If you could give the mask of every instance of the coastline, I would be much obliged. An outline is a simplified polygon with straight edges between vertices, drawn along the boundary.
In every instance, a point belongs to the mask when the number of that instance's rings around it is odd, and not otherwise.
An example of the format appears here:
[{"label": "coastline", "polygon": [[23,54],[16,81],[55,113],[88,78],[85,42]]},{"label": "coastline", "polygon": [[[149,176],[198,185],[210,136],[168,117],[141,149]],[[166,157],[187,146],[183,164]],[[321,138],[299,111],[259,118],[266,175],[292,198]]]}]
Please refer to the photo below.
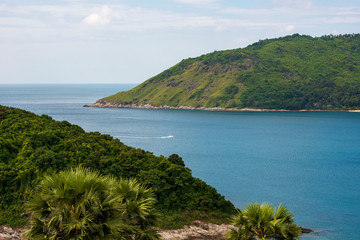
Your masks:
[{"label": "coastline", "polygon": [[86,107],[109,108],[126,108],[149,109],[159,109],[182,110],[191,110],[214,111],[219,111],[242,112],[356,112],[360,113],[360,110],[328,110],[306,109],[295,110],[281,109],[268,109],[246,108],[225,108],[215,107],[211,108],[201,107],[186,106],[172,107],[167,105],[163,105],[157,106],[150,104],[132,104],[126,103],[110,102],[99,100],[94,103],[90,105],[85,105],[82,107]]},{"label": "coastline", "polygon": [[[202,240],[211,240],[209,239],[218,240],[224,240],[228,239],[227,234],[232,230],[237,230],[237,228],[232,225],[223,223],[224,224],[216,224],[203,222],[198,220],[194,220],[189,225],[185,225],[179,229],[156,229],[160,236],[160,240],[195,240],[193,239]],[[27,227],[19,228],[12,228],[8,226],[0,226],[0,240],[22,240],[26,238],[22,235],[29,228],[29,224]],[[307,234],[320,231],[315,231],[311,229],[301,228],[302,234]]]}]

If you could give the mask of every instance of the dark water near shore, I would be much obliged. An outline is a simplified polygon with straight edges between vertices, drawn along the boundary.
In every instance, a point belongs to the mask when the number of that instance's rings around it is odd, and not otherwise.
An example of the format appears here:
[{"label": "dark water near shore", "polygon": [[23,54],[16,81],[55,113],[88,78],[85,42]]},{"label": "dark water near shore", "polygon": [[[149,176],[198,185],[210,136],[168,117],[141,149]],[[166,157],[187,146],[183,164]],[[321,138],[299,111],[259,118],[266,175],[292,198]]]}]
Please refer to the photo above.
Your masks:
[{"label": "dark water near shore", "polygon": [[187,167],[191,168],[194,176],[200,178],[216,188],[239,208],[243,208],[244,204],[256,201],[277,204],[282,202],[294,212],[298,223],[303,227],[324,230],[315,234],[306,235],[301,239],[359,239],[360,231],[360,113],[300,112],[217,112],[170,110],[82,108],[84,104],[92,103],[102,97],[130,88],[135,85],[0,85],[0,105],[17,107],[37,113],[50,115],[56,120],[66,120],[74,124],[78,124],[86,130],[110,134],[126,144],[153,152],[157,155],[169,155],[176,152],[183,157]]}]

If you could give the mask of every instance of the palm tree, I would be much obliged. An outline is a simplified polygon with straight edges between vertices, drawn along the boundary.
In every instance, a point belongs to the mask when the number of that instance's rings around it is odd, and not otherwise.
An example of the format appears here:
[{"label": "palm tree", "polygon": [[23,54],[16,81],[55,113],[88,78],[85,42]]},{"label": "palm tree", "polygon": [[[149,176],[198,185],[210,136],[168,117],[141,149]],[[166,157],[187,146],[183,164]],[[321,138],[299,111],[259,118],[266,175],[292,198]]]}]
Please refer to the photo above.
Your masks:
[{"label": "palm tree", "polygon": [[[152,192],[132,180],[125,180],[121,179],[118,181],[114,178],[102,176],[97,172],[92,170],[81,168],[76,169],[58,173],[60,174],[46,176],[31,199],[26,204],[28,211],[32,213],[32,226],[26,233],[29,239],[79,239],[83,240],[92,239],[133,239],[137,234],[152,230],[149,226],[154,221],[149,221],[146,227],[141,228],[140,223],[135,218],[140,212],[143,220],[154,217],[150,214],[153,210],[155,199],[151,194],[144,196],[141,202],[127,202],[121,192],[120,186],[127,188],[129,192]],[[149,234],[144,239],[158,239],[158,234]],[[149,203],[146,207],[148,210],[141,212],[144,202]],[[131,181],[135,183],[130,185]]]},{"label": "palm tree", "polygon": [[[155,225],[159,216],[159,214],[154,207],[156,202],[155,193],[150,189],[146,188],[134,179],[121,179],[114,184],[115,187],[113,191],[121,197],[122,201],[121,203],[125,205],[125,210],[123,213],[124,220],[132,225],[137,226],[137,232],[130,234],[131,239],[144,240],[152,240],[159,239],[159,235],[151,226]],[[119,234],[120,236],[125,234]]]},{"label": "palm tree", "polygon": [[282,204],[280,203],[278,207],[274,209],[274,212],[272,224],[274,229],[274,237],[275,239],[284,240],[293,240],[298,238],[301,234],[301,228],[295,223],[294,218],[294,214],[287,208]]},{"label": "palm tree", "polygon": [[260,205],[259,203],[251,203],[246,206],[244,211],[239,210],[232,220],[232,224],[239,228],[236,230],[232,230],[229,234],[229,238],[233,240],[252,240],[254,239],[269,240],[273,239],[278,240],[290,240],[295,239],[300,236],[300,228],[294,222],[294,215],[284,205],[280,204],[279,207],[274,209],[271,204],[264,203]]}]

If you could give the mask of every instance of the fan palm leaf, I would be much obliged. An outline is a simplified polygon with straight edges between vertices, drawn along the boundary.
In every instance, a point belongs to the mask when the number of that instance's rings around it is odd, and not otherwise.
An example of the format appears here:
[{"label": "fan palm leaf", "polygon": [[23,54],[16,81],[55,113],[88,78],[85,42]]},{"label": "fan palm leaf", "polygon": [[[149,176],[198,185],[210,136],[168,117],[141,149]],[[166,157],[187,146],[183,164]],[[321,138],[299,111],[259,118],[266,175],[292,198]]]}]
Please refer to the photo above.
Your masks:
[{"label": "fan palm leaf", "polygon": [[[129,180],[123,179],[117,180],[110,177],[101,176],[98,172],[83,168],[77,168],[54,175],[49,175],[45,176],[34,195],[26,204],[28,211],[33,213],[32,220],[32,226],[25,234],[31,239],[131,239],[135,236],[142,236],[135,239],[158,239],[150,226],[154,210],[155,198],[151,191],[145,188],[134,180]],[[154,238],[143,238],[143,236],[155,236]]]},{"label": "fan palm leaf", "polygon": [[275,209],[271,204],[265,203],[260,204],[256,202],[246,205],[244,211],[238,210],[236,214],[233,217],[231,223],[239,229],[230,231],[229,238],[233,240],[251,240],[258,239],[265,240],[269,239],[282,240],[292,240],[297,238],[301,235],[300,229],[294,221],[294,215],[282,203]]}]

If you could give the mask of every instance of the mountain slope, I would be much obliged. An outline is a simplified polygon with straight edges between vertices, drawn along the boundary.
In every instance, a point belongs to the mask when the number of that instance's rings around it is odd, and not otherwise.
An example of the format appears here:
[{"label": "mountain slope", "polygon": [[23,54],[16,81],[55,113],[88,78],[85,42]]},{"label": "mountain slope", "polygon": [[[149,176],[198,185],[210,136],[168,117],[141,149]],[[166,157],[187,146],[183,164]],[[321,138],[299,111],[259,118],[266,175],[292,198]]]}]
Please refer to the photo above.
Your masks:
[{"label": "mountain slope", "polygon": [[315,38],[308,36],[295,34],[280,38],[260,41],[242,49],[217,51],[194,58],[185,59],[176,65],[153,77],[129,91],[123,92],[101,99],[91,106],[102,107],[137,107],[168,106],[178,108],[182,106],[193,108],[233,108],[237,109],[246,108],[285,109],[293,110],[304,109],[360,109],[360,34],[353,34]]},{"label": "mountain slope", "polygon": [[103,174],[118,177],[135,178],[155,191],[158,202],[157,207],[164,213],[161,226],[166,227],[173,227],[186,223],[181,221],[193,220],[202,217],[209,220],[214,216],[222,221],[231,215],[235,209],[232,203],[226,200],[215,189],[199,179],[193,177],[190,170],[178,155],[174,154],[168,157],[156,156],[149,152],[127,146],[110,136],[101,134],[97,132],[86,132],[78,126],[65,121],[56,121],[45,115],[39,116],[23,110],[0,106],[0,224],[9,223],[9,219],[19,216],[24,211],[23,206],[24,201],[30,196],[34,188],[42,178],[44,174],[58,172],[73,167],[81,166],[96,169]]}]

